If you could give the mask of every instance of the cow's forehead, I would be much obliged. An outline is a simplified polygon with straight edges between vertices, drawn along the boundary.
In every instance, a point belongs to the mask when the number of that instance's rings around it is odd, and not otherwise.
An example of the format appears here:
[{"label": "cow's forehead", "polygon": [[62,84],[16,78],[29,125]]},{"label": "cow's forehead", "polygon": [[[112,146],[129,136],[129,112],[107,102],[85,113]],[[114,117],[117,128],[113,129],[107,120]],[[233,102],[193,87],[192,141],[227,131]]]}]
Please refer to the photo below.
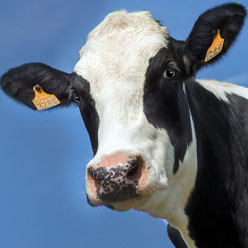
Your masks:
[{"label": "cow's forehead", "polygon": [[80,49],[80,59],[76,65],[74,71],[90,82],[91,94],[96,98],[100,94],[102,98],[105,88],[109,93],[114,83],[117,88],[118,83],[122,86],[128,87],[128,89],[136,88],[134,89],[142,88],[145,80],[145,74],[151,57],[155,56],[160,49],[167,46],[168,33],[166,28],[158,24],[151,16],[149,12],[139,12],[129,13],[126,11],[118,11],[110,14],[93,30],[89,34],[86,44]]}]

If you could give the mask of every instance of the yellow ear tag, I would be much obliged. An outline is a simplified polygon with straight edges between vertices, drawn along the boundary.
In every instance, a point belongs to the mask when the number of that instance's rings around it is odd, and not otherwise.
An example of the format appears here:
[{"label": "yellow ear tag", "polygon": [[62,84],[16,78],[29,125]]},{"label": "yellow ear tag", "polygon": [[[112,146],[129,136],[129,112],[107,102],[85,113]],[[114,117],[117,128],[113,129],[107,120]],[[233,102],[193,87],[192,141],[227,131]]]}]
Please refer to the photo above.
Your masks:
[{"label": "yellow ear tag", "polygon": [[41,85],[35,85],[33,88],[34,93],[35,91],[35,96],[33,100],[32,101],[38,110],[44,110],[55,106],[60,104],[60,102],[56,96],[52,94],[47,94],[49,93],[44,92],[40,86]]},{"label": "yellow ear tag", "polygon": [[206,57],[205,58],[205,62],[209,61],[210,60],[219,54],[222,50],[224,42],[224,40],[220,35],[220,31],[221,30],[217,29],[217,34],[215,36],[211,45],[207,51]]}]

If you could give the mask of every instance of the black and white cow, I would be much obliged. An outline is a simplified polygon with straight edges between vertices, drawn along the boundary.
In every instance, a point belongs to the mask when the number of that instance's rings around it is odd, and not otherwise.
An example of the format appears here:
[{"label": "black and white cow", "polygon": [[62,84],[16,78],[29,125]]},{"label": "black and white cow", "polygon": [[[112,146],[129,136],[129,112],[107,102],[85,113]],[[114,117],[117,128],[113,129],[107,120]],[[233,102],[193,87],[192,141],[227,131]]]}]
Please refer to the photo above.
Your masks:
[{"label": "black and white cow", "polygon": [[32,101],[35,95],[33,87],[38,84],[37,90],[42,90],[57,97],[62,105],[68,105],[74,102],[78,104],[91,140],[94,157],[87,166],[87,193],[89,204],[96,206],[104,205],[119,211],[125,211],[131,208],[145,212],[157,218],[168,219],[168,233],[176,247],[189,247],[212,248],[217,247],[248,248],[248,90],[242,87],[210,80],[195,80],[195,74],[199,69],[217,61],[228,49],[233,44],[243,25],[246,14],[244,7],[238,4],[230,3],[208,10],[199,17],[186,41],[178,41],[169,36],[166,28],[151,18],[148,12],[129,13],[122,11],[111,13],[89,34],[87,42],[80,51],[80,58],[71,75],[39,63],[26,64],[9,70],[1,77],[1,87],[8,95],[31,108],[36,109]]}]

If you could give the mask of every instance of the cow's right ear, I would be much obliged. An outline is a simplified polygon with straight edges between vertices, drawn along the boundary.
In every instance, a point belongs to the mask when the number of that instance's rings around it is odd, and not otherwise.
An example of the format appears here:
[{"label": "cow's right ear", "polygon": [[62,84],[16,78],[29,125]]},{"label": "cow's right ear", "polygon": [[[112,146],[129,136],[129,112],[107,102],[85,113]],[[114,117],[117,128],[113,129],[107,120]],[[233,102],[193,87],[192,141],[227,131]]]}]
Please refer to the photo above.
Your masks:
[{"label": "cow's right ear", "polygon": [[43,96],[40,98],[48,97],[44,100],[49,102],[40,104],[41,109],[46,109],[54,106],[67,105],[72,102],[72,88],[71,75],[41,63],[29,63],[13,68],[9,70],[1,77],[0,81],[0,85],[4,92],[15,100],[24,104],[35,110],[39,108],[39,101],[43,101],[38,98],[38,105],[34,105],[33,101],[37,92],[38,97]]}]

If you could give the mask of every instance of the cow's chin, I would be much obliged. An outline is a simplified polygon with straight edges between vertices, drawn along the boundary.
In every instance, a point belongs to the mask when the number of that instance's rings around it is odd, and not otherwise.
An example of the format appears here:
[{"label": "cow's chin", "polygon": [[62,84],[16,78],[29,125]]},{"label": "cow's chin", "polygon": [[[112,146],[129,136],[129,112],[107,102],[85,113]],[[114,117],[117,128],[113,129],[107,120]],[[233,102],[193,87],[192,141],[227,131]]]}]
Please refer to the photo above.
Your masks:
[{"label": "cow's chin", "polygon": [[90,205],[95,207],[100,206],[105,206],[111,209],[116,211],[123,212],[127,211],[131,209],[139,210],[140,211],[149,213],[154,206],[154,204],[161,204],[158,202],[162,199],[160,196],[161,192],[165,193],[166,191],[166,187],[161,187],[160,185],[159,189],[147,190],[143,190],[145,191],[141,192],[136,196],[122,201],[111,203],[107,203],[96,197],[95,194],[92,194],[88,192],[87,196],[88,202]]},{"label": "cow's chin", "polygon": [[[125,201],[118,202],[111,204],[104,204],[105,206],[117,211],[122,212],[129,211],[127,210],[133,209],[140,210],[144,208],[145,201],[146,202],[147,202],[149,198],[149,196],[140,196],[133,198],[125,200]],[[146,211],[145,209],[142,211]]]},{"label": "cow's chin", "polygon": [[88,195],[88,201],[89,205],[96,207],[99,206],[105,206],[111,209],[116,211],[123,212],[127,211],[131,209],[138,209],[142,208],[142,206],[144,207],[145,202],[147,202],[149,198],[148,194],[143,196],[139,195],[140,196],[135,197],[122,201],[111,203],[107,203],[99,199],[97,199],[93,197],[91,199]]}]

